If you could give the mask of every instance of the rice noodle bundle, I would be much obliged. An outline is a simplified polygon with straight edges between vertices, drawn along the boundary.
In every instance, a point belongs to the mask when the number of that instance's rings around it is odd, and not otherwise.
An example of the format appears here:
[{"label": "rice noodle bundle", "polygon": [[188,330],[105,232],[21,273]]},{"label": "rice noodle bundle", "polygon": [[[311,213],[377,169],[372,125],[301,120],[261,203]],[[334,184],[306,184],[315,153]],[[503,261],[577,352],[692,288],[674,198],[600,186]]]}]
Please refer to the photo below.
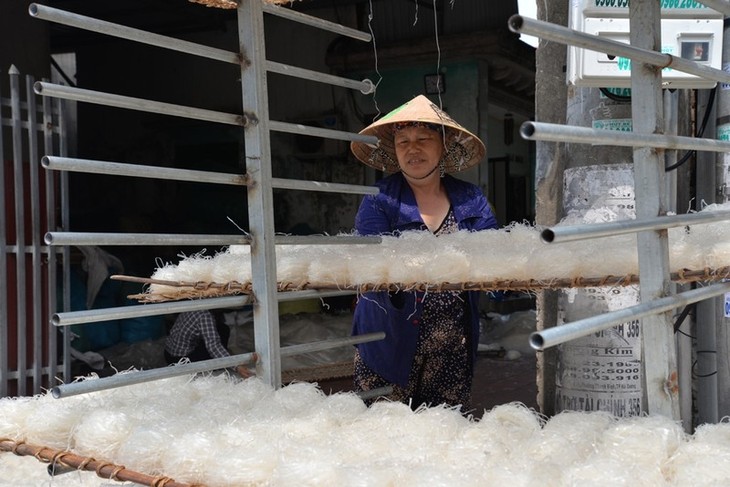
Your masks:
[{"label": "rice noodle bundle", "polygon": [[314,287],[325,286],[347,287],[351,281],[349,273],[349,262],[355,257],[341,251],[343,246],[335,245],[323,245],[317,247],[317,252],[311,252],[311,259],[309,269],[308,282]]},{"label": "rice noodle bundle", "polygon": [[408,284],[413,283],[428,282],[426,279],[426,268],[431,265],[440,256],[437,252],[438,247],[437,238],[433,236],[430,232],[422,231],[413,231],[411,232],[404,232],[400,237],[398,241],[394,241],[393,244],[398,246],[401,250],[399,259],[392,263],[388,274],[390,282]]},{"label": "rice noodle bundle", "polygon": [[[240,258],[250,256],[249,248],[246,246],[237,246],[232,252],[230,249],[226,252],[220,252],[212,259],[210,273],[211,282],[221,283],[234,282],[245,283],[250,282],[252,273],[251,268],[250,258]],[[206,263],[206,260],[201,261]]]},{"label": "rice noodle bundle", "polygon": [[310,268],[312,261],[316,256],[316,252],[311,251],[314,249],[298,246],[290,246],[286,245],[277,247],[277,280],[285,287],[298,288],[308,283],[310,272]]},{"label": "rice noodle bundle", "polygon": [[350,270],[350,276],[353,282],[367,284],[378,284],[382,282],[384,278],[394,283],[390,277],[390,271],[393,266],[393,262],[395,258],[397,241],[396,237],[384,236],[381,244],[357,245],[353,247],[354,258],[350,262],[354,265]]},{"label": "rice noodle bundle", "polygon": [[[58,443],[63,428],[68,436],[60,443],[83,454],[152,475],[164,475],[185,483],[200,483],[213,487],[232,485],[320,486],[373,485],[562,486],[575,485],[677,486],[726,485],[730,479],[730,423],[700,426],[692,437],[685,434],[677,423],[663,417],[617,418],[601,412],[563,412],[547,420],[521,404],[504,404],[484,413],[480,420],[462,416],[455,408],[436,406],[413,411],[404,403],[378,402],[368,408],[352,392],[326,396],[315,384],[297,383],[275,391],[258,379],[239,380],[225,375],[198,375],[156,381],[154,389],[142,384],[55,400],[46,395],[20,399],[0,398],[0,435],[25,440],[30,418],[62,418],[63,426],[32,431],[36,444]],[[40,485],[47,481],[46,465],[26,456],[27,469],[14,454],[0,454],[0,486]],[[88,483],[89,474],[73,473],[53,479],[53,485],[107,485],[109,480],[96,477],[96,483]]]},{"label": "rice noodle bundle", "polygon": [[38,405],[38,399],[29,397],[9,397],[0,399],[2,406],[0,417],[0,438],[7,438],[13,440],[22,440],[24,436],[24,432],[27,428],[27,423],[26,419],[32,414]]},{"label": "rice noodle bundle", "polygon": [[721,423],[700,425],[696,430],[693,436],[681,444],[665,465],[666,476],[671,479],[674,486],[693,485],[719,486],[727,484],[730,479],[730,425],[725,418]]},{"label": "rice noodle bundle", "polygon": [[[533,226],[521,224],[514,224],[501,230],[489,230],[482,232],[469,232],[462,236],[466,248],[465,253],[468,257],[470,268],[469,280],[473,282],[487,282],[508,276],[514,279],[528,279],[534,277],[527,269],[527,263],[534,248],[540,248],[539,233]],[[506,249],[520,250],[511,252],[510,257],[505,259],[504,254]]]},{"label": "rice noodle bundle", "polygon": [[[478,232],[461,231],[437,237],[427,231],[406,231],[398,237],[383,235],[381,244],[327,245],[281,245],[276,248],[277,279],[282,289],[313,288],[346,288],[393,285],[435,288],[444,284],[477,283],[498,288],[530,287],[532,283],[547,285],[557,281],[573,283],[567,287],[578,286],[581,279],[615,278],[612,283],[624,277],[638,276],[638,254],[635,234],[549,244],[541,242],[540,229],[528,224],[515,224],[503,229]],[[681,277],[688,271],[701,272],[704,279],[723,277],[730,265],[730,222],[723,222],[669,229],[670,270]],[[241,286],[249,285],[252,277],[249,246],[232,246],[213,257],[196,254],[182,259],[178,265],[166,264],[156,270],[150,280],[211,284],[217,284],[213,287],[199,286],[201,295],[241,292]],[[567,217],[560,225],[601,221],[614,216],[595,210],[588,215]],[[154,282],[147,294],[173,295],[181,289]],[[713,205],[702,211],[728,211],[729,204]],[[229,291],[225,285],[234,282],[240,284]]]},{"label": "rice noodle bundle", "polygon": [[26,441],[30,443],[38,443],[42,441],[44,445],[54,448],[63,449],[75,446],[68,444],[69,434],[76,426],[78,419],[77,413],[74,409],[76,401],[71,400],[61,404],[51,404],[55,399],[48,395],[38,396],[34,402],[28,403],[25,411],[19,410],[15,412],[24,415],[24,431]]}]

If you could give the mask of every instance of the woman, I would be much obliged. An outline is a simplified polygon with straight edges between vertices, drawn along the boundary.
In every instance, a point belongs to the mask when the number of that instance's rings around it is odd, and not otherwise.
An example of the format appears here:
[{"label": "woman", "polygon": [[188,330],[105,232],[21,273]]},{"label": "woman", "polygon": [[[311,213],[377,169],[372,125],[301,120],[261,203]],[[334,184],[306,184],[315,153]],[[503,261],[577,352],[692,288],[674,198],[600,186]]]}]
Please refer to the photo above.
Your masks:
[{"label": "woman", "polygon": [[[396,173],[378,182],[380,194],[364,197],[356,217],[355,228],[360,235],[396,234],[408,230],[429,230],[437,236],[461,230],[475,231],[496,228],[497,224],[486,198],[477,186],[452,177],[448,173],[464,170],[478,163],[485,154],[484,143],[423,96],[418,96],[364,129],[361,134],[378,136],[377,146],[353,141],[351,148],[355,156],[362,162],[377,169]],[[474,361],[479,335],[478,292],[369,292],[357,301],[353,324],[353,335],[385,331],[386,339],[358,345],[354,363],[355,388],[363,392],[392,385],[393,391],[388,398],[409,403],[414,409],[422,404],[459,406],[466,412],[470,400]]]}]

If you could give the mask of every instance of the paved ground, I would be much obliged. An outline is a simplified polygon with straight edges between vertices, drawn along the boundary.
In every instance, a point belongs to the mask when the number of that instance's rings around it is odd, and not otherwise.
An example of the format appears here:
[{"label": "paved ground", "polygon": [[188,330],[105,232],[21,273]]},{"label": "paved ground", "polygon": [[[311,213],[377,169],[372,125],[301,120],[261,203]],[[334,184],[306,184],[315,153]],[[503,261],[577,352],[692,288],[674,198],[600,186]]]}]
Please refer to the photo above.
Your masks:
[{"label": "paved ground", "polygon": [[536,362],[534,354],[526,354],[515,360],[508,360],[500,358],[481,357],[477,360],[474,383],[472,391],[472,405],[475,410],[475,415],[480,417],[484,410],[488,410],[495,406],[512,402],[520,402],[531,408],[537,409]]},{"label": "paved ground", "polygon": [[[514,402],[519,402],[530,408],[537,410],[536,363],[535,352],[528,344],[528,336],[535,328],[535,312],[528,309],[504,315],[494,314],[484,323],[480,344],[486,346],[486,350],[479,352],[475,368],[475,374],[472,392],[472,407],[474,416],[480,418],[485,410],[489,410],[498,405]],[[348,377],[343,379],[316,380],[324,392],[352,390],[352,378]],[[501,356],[495,356],[494,350],[501,350]],[[511,360],[506,357],[518,356]]]},{"label": "paved ground", "polygon": [[[480,418],[484,412],[498,405],[513,402],[520,402],[531,408],[537,409],[536,369],[535,352],[529,347],[527,337],[534,328],[534,312],[525,311],[502,315],[494,315],[484,326],[484,331],[480,345],[487,345],[487,350],[480,351],[476,362],[472,398],[473,416]],[[286,384],[287,379],[317,382],[325,393],[352,390],[351,365],[352,349],[349,354],[308,357],[315,354],[308,354],[291,363],[287,362],[287,369],[293,368],[295,373],[290,377],[284,373],[282,378]],[[283,344],[308,342],[346,335],[349,331],[350,318],[327,317],[319,314],[303,314],[294,316],[287,316],[281,329]],[[122,344],[103,351],[104,357],[113,363],[115,368],[108,367],[104,375],[110,375],[119,370],[125,370],[131,367],[147,369],[164,366],[162,359],[163,338],[157,340],[136,343],[132,345]],[[243,351],[253,349],[252,327],[248,335],[237,330],[232,341]],[[502,357],[496,356],[494,350],[501,350]],[[324,367],[320,364],[333,364],[334,368]],[[512,355],[520,356],[514,360],[507,359]]]},{"label": "paved ground", "polygon": [[[479,357],[476,364],[474,382],[472,392],[472,405],[474,417],[480,418],[485,410],[489,410],[495,406],[512,402],[520,402],[528,407],[537,409],[536,368],[535,354],[524,354],[520,358],[513,360],[483,356]],[[322,390],[327,393],[352,390],[352,378],[343,378],[341,379],[331,379],[318,381]]]}]

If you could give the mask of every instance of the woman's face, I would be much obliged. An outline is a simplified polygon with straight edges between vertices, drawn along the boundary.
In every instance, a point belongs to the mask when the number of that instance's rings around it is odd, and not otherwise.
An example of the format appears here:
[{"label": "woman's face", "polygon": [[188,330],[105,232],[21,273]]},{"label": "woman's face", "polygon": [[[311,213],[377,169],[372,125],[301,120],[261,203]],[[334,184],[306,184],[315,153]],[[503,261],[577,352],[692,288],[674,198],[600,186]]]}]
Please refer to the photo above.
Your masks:
[{"label": "woman's face", "polygon": [[425,127],[409,126],[396,131],[394,136],[395,152],[401,171],[407,176],[414,179],[423,179],[435,173],[438,177],[437,167],[443,151],[443,143],[441,135],[436,131]]}]

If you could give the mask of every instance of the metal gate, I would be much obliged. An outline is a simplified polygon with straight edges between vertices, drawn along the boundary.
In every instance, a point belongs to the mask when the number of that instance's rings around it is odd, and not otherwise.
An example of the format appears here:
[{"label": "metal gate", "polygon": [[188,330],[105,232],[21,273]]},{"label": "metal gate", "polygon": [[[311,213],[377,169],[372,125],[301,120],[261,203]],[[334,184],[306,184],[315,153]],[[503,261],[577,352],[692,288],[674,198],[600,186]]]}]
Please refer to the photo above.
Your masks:
[{"label": "metal gate", "polygon": [[250,231],[249,235],[226,235],[87,233],[49,230],[44,239],[52,246],[164,245],[169,246],[250,244],[253,274],[251,295],[68,312],[54,313],[51,322],[60,329],[70,325],[205,309],[242,306],[253,302],[255,352],[171,367],[121,374],[96,380],[61,384],[50,389],[58,397],[192,373],[218,369],[256,360],[258,376],[274,387],[281,387],[281,357],[383,338],[382,333],[317,342],[279,349],[278,300],[305,299],[343,294],[338,291],[309,291],[278,293],[276,277],[275,245],[283,243],[330,244],[379,243],[378,237],[274,237],[272,192],[274,188],[361,194],[372,194],[378,191],[372,187],[272,178],[269,134],[273,131],[350,141],[376,142],[375,138],[352,133],[269,120],[266,78],[268,71],[369,93],[375,90],[372,81],[347,79],[270,61],[265,58],[264,14],[272,15],[367,42],[372,38],[369,34],[258,0],[246,0],[237,5],[239,52],[231,52],[99,20],[36,4],[29,5],[30,16],[41,19],[239,66],[241,70],[243,113],[225,113],[43,82],[34,83],[34,91],[47,99],[55,98],[162,114],[235,126],[244,131],[245,144],[246,174],[229,174],[70,158],[47,149],[42,164],[49,172],[66,171],[244,186],[247,190]]},{"label": "metal gate", "polygon": [[[61,309],[57,289],[61,288],[67,274],[65,264],[68,260],[68,247],[52,247],[44,243],[43,234],[65,228],[68,221],[68,182],[65,174],[42,173],[39,162],[42,153],[66,154],[67,140],[63,114],[64,105],[61,101],[38,97],[33,91],[34,79],[30,76],[22,76],[13,65],[7,74],[8,84],[0,82],[0,153],[3,157],[3,168],[0,172],[0,186],[3,196],[3,208],[0,212],[0,396],[36,394],[53,385],[60,371],[64,377],[68,377],[69,354],[67,337],[50,324],[48,316]],[[65,293],[60,301],[68,300]]]}]

